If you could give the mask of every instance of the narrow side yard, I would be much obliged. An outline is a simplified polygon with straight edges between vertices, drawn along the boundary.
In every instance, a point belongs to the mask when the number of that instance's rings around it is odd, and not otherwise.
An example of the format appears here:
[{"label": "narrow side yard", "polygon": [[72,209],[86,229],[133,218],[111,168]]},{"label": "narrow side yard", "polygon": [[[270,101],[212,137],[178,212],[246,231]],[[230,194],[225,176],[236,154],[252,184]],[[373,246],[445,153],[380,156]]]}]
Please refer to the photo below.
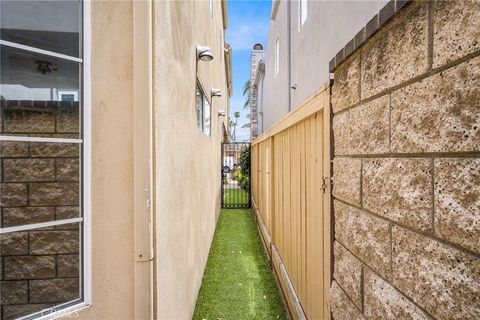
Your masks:
[{"label": "narrow side yard", "polygon": [[222,209],[210,252],[193,319],[203,320],[234,319],[286,319],[285,308],[259,236],[254,219],[249,209]]}]

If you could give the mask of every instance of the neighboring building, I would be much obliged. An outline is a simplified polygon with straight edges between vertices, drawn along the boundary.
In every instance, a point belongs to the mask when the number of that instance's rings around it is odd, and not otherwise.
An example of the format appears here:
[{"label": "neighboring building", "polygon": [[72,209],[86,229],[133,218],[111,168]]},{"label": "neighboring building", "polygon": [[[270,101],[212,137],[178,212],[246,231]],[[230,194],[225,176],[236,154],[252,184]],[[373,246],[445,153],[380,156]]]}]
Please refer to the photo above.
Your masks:
[{"label": "neighboring building", "polygon": [[[0,204],[0,317],[5,320],[30,315],[34,318],[73,317],[80,319],[187,319],[192,317],[220,207],[221,168],[220,147],[226,133],[226,117],[218,116],[220,110],[228,112],[228,99],[231,94],[231,51],[224,38],[227,21],[225,1],[0,1],[0,161],[1,169]],[[203,61],[197,57],[197,46],[209,47],[201,56],[207,60],[211,53],[213,61]],[[212,97],[212,88],[220,89],[221,97]]]},{"label": "neighboring building", "polygon": [[[264,131],[274,128],[253,142],[252,188],[260,225],[271,226],[264,237],[278,255],[272,254],[274,263],[283,264],[281,279],[293,278],[284,288],[293,318],[304,319],[303,314],[328,299],[323,308],[335,319],[480,319],[480,1],[476,0],[454,1],[306,1],[274,1],[266,62],[263,111]],[[305,294],[305,284],[323,271],[331,278],[316,285],[328,284],[328,292],[312,303],[312,294]],[[306,248],[315,248],[323,253],[332,251],[314,271],[298,261]],[[323,239],[314,241],[295,236],[284,237],[285,231],[300,230],[319,220],[326,221],[327,226],[310,233]],[[329,198],[324,209],[313,210],[318,203],[307,189],[319,182]],[[329,165],[309,171],[320,163]],[[326,121],[312,126],[319,118]],[[324,82],[323,91],[317,91]]]},{"label": "neighboring building", "polygon": [[309,1],[305,0],[291,1],[273,0],[270,25],[265,63],[265,87],[263,91],[263,127],[258,133],[265,131],[291,110],[297,106],[329,79],[328,62],[350,40],[354,37],[360,28],[376,14],[387,2],[386,0],[376,1]]},{"label": "neighboring building", "polygon": [[260,87],[263,81],[264,63],[264,52],[263,45],[258,43],[253,46],[251,54],[250,73],[250,139],[253,140],[258,136],[259,132],[262,132],[262,121],[263,123],[261,106],[258,101],[259,93],[259,83]]},{"label": "neighboring building", "polygon": [[264,96],[263,92],[264,88],[265,70],[265,63],[263,55],[262,57],[258,62],[256,70],[256,73],[252,87],[252,98],[254,101],[256,110],[257,120],[257,130],[255,133],[255,138],[257,137],[259,132],[263,132],[263,112]]}]

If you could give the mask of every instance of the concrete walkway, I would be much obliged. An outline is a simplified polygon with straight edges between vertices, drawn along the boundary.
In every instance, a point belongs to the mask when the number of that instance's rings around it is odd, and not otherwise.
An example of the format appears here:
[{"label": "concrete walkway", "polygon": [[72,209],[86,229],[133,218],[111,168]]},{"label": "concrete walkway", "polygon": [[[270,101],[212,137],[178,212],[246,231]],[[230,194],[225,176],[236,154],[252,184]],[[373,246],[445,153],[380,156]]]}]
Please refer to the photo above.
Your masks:
[{"label": "concrete walkway", "polygon": [[249,209],[223,209],[220,215],[209,256],[193,319],[203,320],[234,319],[286,319],[285,308],[259,236],[254,219]]}]

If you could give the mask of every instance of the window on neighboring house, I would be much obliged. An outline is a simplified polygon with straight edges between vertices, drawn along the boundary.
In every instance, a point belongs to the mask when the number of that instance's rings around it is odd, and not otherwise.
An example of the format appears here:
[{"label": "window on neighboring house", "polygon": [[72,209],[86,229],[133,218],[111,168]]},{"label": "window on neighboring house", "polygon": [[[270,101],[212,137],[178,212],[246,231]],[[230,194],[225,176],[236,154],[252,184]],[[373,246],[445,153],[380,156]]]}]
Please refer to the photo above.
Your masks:
[{"label": "window on neighboring house", "polygon": [[308,0],[299,0],[298,6],[299,10],[298,9],[299,17],[298,15],[299,27],[299,31],[306,21],[307,18]]},{"label": "window on neighboring house", "polygon": [[278,75],[279,71],[280,62],[279,60],[280,56],[279,39],[277,39],[275,45],[275,75]]},{"label": "window on neighboring house", "polygon": [[83,83],[89,80],[83,77],[84,62],[83,53],[83,21],[84,3],[80,1],[0,1],[0,159],[1,172],[0,187],[0,262],[3,266],[0,270],[1,288],[0,314],[6,319],[23,317],[60,316],[67,308],[71,310],[89,304],[88,281],[90,277],[85,266],[88,259],[88,224],[85,220],[88,205],[84,200],[89,188],[86,168],[89,159],[85,154],[86,118]]},{"label": "window on neighboring house", "polygon": [[77,91],[69,90],[62,90],[58,91],[58,100],[61,101],[78,101],[78,93]]},{"label": "window on neighboring house", "polygon": [[195,108],[196,112],[197,128],[210,137],[211,131],[211,106],[200,84],[197,81],[196,92],[196,104]]}]

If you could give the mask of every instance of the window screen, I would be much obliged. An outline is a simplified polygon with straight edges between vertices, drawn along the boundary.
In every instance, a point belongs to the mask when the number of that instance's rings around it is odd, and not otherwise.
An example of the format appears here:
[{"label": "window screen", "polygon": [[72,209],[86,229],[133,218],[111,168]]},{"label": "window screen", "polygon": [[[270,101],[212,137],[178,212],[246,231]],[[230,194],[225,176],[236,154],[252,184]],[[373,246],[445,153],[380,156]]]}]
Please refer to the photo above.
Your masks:
[{"label": "window screen", "polygon": [[0,275],[1,287],[0,312],[5,320],[29,315],[33,317],[44,315],[83,301],[83,277],[82,258],[84,225],[83,220],[83,141],[82,121],[83,117],[82,84],[83,65],[82,54],[82,1],[42,1],[0,1],[0,164],[1,168],[0,197],[1,208],[0,231]]}]

